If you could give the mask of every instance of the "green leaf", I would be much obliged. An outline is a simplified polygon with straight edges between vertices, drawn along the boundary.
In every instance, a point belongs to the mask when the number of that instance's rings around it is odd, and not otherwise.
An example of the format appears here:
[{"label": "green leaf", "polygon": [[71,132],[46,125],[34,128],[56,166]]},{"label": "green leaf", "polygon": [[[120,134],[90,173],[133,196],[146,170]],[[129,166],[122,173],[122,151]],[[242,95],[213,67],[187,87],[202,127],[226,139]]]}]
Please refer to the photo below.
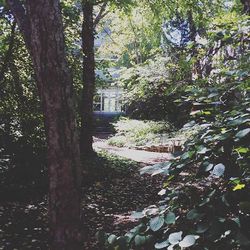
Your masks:
[{"label": "green leaf", "polygon": [[150,207],[144,210],[144,213],[149,216],[158,214],[159,212],[159,208],[155,206],[151,206],[153,207]]},{"label": "green leaf", "polygon": [[97,231],[96,235],[95,235],[98,242],[102,245],[104,245],[107,239],[107,235],[104,231],[100,230],[98,231]]},{"label": "green leaf", "polygon": [[225,195],[224,195],[221,197],[223,202],[226,206],[230,207],[230,205],[227,200]]},{"label": "green leaf", "polygon": [[246,128],[248,129],[244,129],[240,131],[236,134],[236,137],[240,139],[244,137],[250,133],[250,128]]},{"label": "green leaf", "polygon": [[190,220],[194,220],[199,219],[201,215],[198,211],[197,209],[194,209],[190,210],[187,214],[187,219]]},{"label": "green leaf", "polygon": [[194,235],[189,235],[185,236],[183,240],[179,243],[179,246],[185,248],[192,246],[195,244],[196,240]]},{"label": "green leaf", "polygon": [[236,218],[232,218],[232,222],[233,221],[238,225],[236,226],[241,227],[240,221],[239,217],[234,217]]},{"label": "green leaf", "polygon": [[207,115],[211,115],[211,112],[209,111],[203,111],[202,114]]},{"label": "green leaf", "polygon": [[210,198],[208,197],[203,200],[202,201],[199,205],[200,207],[205,205],[209,203],[210,202]]},{"label": "green leaf", "polygon": [[203,146],[200,146],[198,149],[197,154],[207,154],[205,153],[211,150]]},{"label": "green leaf", "polygon": [[191,158],[194,154],[196,152],[192,151],[187,151],[189,152],[185,152],[181,157],[182,160],[185,160]]},{"label": "green leaf", "polygon": [[0,0],[0,7],[5,6],[6,6],[6,0]]},{"label": "green leaf", "polygon": [[210,94],[209,94],[207,98],[211,98],[219,95],[217,94],[219,93],[212,93]]},{"label": "green leaf", "polygon": [[208,172],[212,169],[214,165],[212,164],[208,164],[210,165],[206,166],[205,171]]},{"label": "green leaf", "polygon": [[176,217],[174,213],[173,212],[169,212],[166,217],[165,220],[165,221],[167,224],[171,224],[175,223],[176,219]]},{"label": "green leaf", "polygon": [[155,246],[156,249],[161,249],[165,248],[169,245],[169,241],[167,240],[164,241],[160,243],[156,243]]},{"label": "green leaf", "polygon": [[162,169],[158,169],[154,171],[151,175],[152,176],[154,176],[162,173],[165,171]]},{"label": "green leaf", "polygon": [[131,217],[134,219],[140,219],[146,216],[145,215],[145,214],[141,212],[135,212],[133,213],[132,213]]},{"label": "green leaf", "polygon": [[166,194],[166,189],[162,189],[162,190],[158,192],[158,195],[162,196]]},{"label": "green leaf", "polygon": [[141,246],[145,244],[147,240],[147,237],[146,236],[136,235],[134,240],[135,242],[135,246]]},{"label": "green leaf", "polygon": [[233,191],[241,190],[241,189],[245,188],[245,184],[237,184],[233,189]]},{"label": "green leaf", "polygon": [[149,223],[150,225],[150,229],[155,232],[159,230],[164,224],[164,220],[163,216],[159,216],[152,218]]},{"label": "green leaf", "polygon": [[235,151],[240,154],[244,154],[249,152],[250,150],[249,148],[243,147],[237,147],[239,148],[235,148]]},{"label": "green leaf", "polygon": [[209,227],[209,225],[205,223],[201,223],[197,225],[197,227],[196,232],[199,233],[203,233],[207,231]]},{"label": "green leaf", "polygon": [[183,232],[181,231],[179,232],[171,233],[169,236],[168,241],[169,239],[170,244],[175,245],[179,243],[181,241]]},{"label": "green leaf", "polygon": [[117,236],[113,234],[111,234],[108,238],[108,243],[111,245],[115,243],[117,239]]},{"label": "green leaf", "polygon": [[250,119],[242,118],[242,117],[228,122],[228,125],[233,126],[237,126],[245,123],[250,121]]},{"label": "green leaf", "polygon": [[214,175],[220,177],[223,175],[224,175],[225,170],[225,166],[224,165],[220,163],[220,164],[215,165],[213,170],[212,173]]},{"label": "green leaf", "polygon": [[122,250],[127,250],[128,248],[129,238],[125,236],[122,236],[117,238],[117,243],[115,244],[119,246],[119,248],[117,249]]}]

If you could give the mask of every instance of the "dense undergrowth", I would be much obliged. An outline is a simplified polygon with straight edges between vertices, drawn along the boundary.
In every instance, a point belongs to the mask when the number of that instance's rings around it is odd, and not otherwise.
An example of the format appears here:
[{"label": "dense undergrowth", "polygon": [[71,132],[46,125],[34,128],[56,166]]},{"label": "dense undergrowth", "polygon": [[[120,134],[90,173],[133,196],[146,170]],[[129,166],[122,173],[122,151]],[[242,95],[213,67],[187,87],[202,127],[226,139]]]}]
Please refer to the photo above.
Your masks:
[{"label": "dense undergrowth", "polygon": [[118,122],[114,123],[114,127],[116,131],[116,134],[108,140],[108,144],[120,147],[129,147],[145,145],[148,143],[159,143],[163,134],[168,135],[172,129],[170,125],[165,122],[146,121],[138,120],[134,120],[126,118],[121,118]]},{"label": "dense undergrowth", "polygon": [[198,122],[202,128],[193,139],[186,142],[184,153],[172,161],[167,162],[143,168],[140,172],[154,175],[159,174],[166,176],[162,191],[159,194],[163,199],[156,205],[135,213],[132,216],[140,221],[137,227],[128,232],[125,236],[119,237],[112,235],[107,236],[107,241],[111,248],[123,249],[175,249],[193,247],[193,249],[248,249],[250,244],[249,217],[250,211],[249,188],[250,190],[249,175],[250,151],[249,152],[250,130],[249,96],[245,83],[233,86],[230,91],[240,93],[240,102],[229,100],[230,104],[223,104],[215,109],[206,104],[212,103],[221,99],[222,95],[218,89],[212,94],[202,96],[203,108],[192,113],[193,121],[185,126],[192,126]]},{"label": "dense undergrowth", "polygon": [[[138,219],[138,226],[132,229],[123,236],[117,236],[113,234],[107,234],[104,247],[108,249],[190,249],[236,249],[245,250],[250,248],[250,233],[249,229],[250,215],[250,201],[249,197],[250,181],[250,174],[249,170],[250,158],[249,144],[250,140],[249,79],[249,46],[244,47],[244,53],[238,53],[233,60],[229,59],[226,51],[230,48],[239,51],[240,39],[249,42],[249,21],[239,18],[216,23],[210,37],[210,44],[217,44],[216,52],[221,51],[220,57],[212,58],[214,65],[213,69],[208,76],[203,75],[192,83],[180,84],[174,91],[174,103],[180,107],[186,104],[191,104],[189,115],[185,117],[186,126],[192,129],[196,124],[201,128],[196,135],[185,143],[183,153],[173,160],[152,166],[148,166],[142,169],[141,173],[155,175],[162,174],[165,178],[163,189],[159,193],[161,200],[153,206],[148,207],[141,211],[137,211],[131,216]],[[150,111],[154,105],[147,106],[148,98],[136,99],[140,93],[138,88],[153,100],[159,100],[164,101],[167,95],[162,96],[158,94],[163,92],[147,91],[149,86],[143,80],[140,85],[133,84],[130,88],[132,97],[131,101],[132,107],[137,107],[136,112],[143,110],[142,114],[151,115],[156,114]],[[155,87],[153,89],[157,90],[162,86],[169,90],[163,81],[154,82]],[[136,83],[140,78],[137,72],[134,77]],[[207,56],[205,52],[202,56],[207,60]],[[164,112],[164,109],[159,109],[159,112]]]}]

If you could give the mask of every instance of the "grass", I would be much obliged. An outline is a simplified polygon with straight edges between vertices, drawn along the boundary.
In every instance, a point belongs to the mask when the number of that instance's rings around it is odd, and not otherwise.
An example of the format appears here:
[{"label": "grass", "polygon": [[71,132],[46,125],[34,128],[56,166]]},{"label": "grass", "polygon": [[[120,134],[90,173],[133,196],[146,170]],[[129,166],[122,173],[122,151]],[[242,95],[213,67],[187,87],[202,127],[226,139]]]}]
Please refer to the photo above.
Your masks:
[{"label": "grass", "polygon": [[110,179],[118,177],[127,175],[139,167],[138,163],[134,161],[121,157],[110,154],[105,151],[100,151],[102,152],[99,152],[94,156],[90,159],[89,159],[84,162],[84,166],[86,170],[87,174],[87,178],[84,178],[86,183],[84,184],[88,184],[94,181],[101,180],[106,178],[110,178]]}]

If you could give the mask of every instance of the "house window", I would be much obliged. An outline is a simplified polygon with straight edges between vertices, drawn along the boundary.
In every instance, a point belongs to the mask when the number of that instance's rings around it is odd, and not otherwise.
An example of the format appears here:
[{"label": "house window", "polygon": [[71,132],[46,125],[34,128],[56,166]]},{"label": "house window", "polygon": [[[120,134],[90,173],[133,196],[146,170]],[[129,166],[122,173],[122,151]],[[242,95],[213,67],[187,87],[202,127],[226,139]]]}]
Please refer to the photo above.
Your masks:
[{"label": "house window", "polygon": [[98,91],[94,98],[94,111],[103,112],[120,112],[122,111],[121,98],[122,91],[118,88],[113,88],[115,89],[104,89],[98,90]]}]

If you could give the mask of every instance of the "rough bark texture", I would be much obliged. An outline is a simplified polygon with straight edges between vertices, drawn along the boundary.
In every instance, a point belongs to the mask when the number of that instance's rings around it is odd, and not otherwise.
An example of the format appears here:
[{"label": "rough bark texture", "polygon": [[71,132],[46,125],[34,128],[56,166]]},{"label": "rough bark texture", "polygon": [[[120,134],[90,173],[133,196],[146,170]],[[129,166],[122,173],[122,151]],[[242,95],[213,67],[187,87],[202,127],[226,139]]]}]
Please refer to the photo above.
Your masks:
[{"label": "rough bark texture", "polygon": [[82,117],[81,118],[81,126],[80,147],[81,155],[85,157],[93,153],[93,149],[92,145],[93,141],[93,98],[95,87],[95,68],[94,45],[94,33],[95,29],[93,17],[93,4],[88,1],[83,1],[82,5],[83,11],[83,16],[84,20],[82,26],[82,39],[83,61],[83,83],[82,104],[81,113]]},{"label": "rough bark texture", "polygon": [[250,14],[250,0],[241,0],[242,5],[243,3],[244,13],[249,14]]},{"label": "rough bark texture", "polygon": [[18,0],[7,0],[8,3],[16,19],[22,33],[33,62],[35,72],[39,91],[42,102],[45,122],[46,134],[48,149],[48,163],[50,183],[49,192],[49,215],[51,230],[50,249],[61,250],[66,249],[68,250],[81,249],[80,214],[80,171],[80,166],[78,140],[76,136],[74,110],[72,88],[73,87],[72,80],[66,60],[64,39],[63,34],[63,28],[58,0],[26,0],[24,9]]}]

